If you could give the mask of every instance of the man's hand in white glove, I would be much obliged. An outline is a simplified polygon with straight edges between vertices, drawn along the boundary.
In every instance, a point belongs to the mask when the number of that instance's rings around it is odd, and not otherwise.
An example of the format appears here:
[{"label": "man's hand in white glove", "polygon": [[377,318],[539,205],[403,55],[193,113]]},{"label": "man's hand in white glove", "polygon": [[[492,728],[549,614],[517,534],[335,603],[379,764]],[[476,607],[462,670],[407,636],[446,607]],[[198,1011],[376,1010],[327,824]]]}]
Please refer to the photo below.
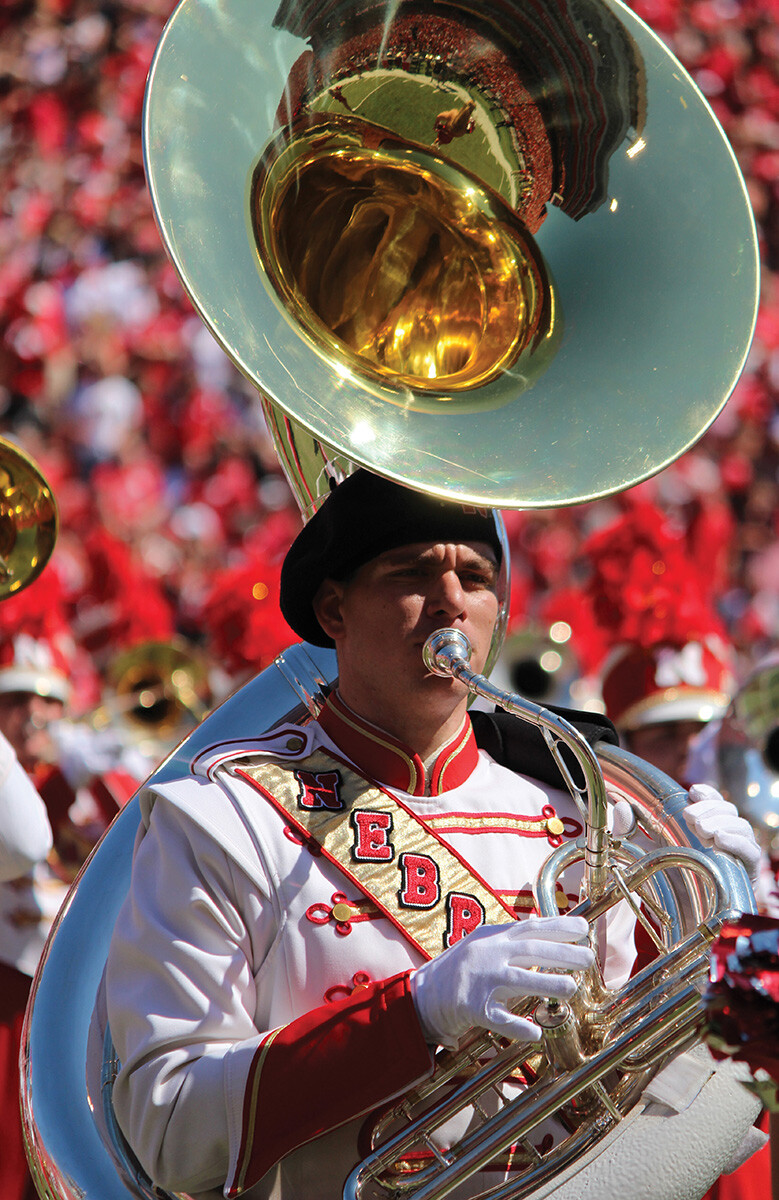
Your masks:
[{"label": "man's hand in white glove", "polygon": [[627,800],[619,799],[609,808],[610,820],[610,828],[612,836],[615,840],[620,840],[631,835],[636,829],[636,819],[633,809]]},{"label": "man's hand in white glove", "polygon": [[740,860],[744,865],[752,882],[756,882],[760,870],[761,851],[750,822],[739,816],[736,806],[728,801],[712,786],[705,784],[694,784],[689,788],[690,804],[682,811],[689,830],[707,847],[723,851]]},{"label": "man's hand in white glove", "polygon": [[590,945],[580,944],[587,937],[588,923],[583,917],[561,916],[547,918],[531,917],[504,925],[480,927],[413,973],[411,977],[412,992],[426,1039],[429,1043],[455,1047],[463,1034],[473,1027],[481,1027],[511,1039],[537,1041],[542,1033],[536,1024],[509,1011],[508,1003],[522,997],[570,998],[576,990],[576,983],[570,975],[545,973],[530,969],[536,967],[562,971],[578,971],[587,967],[595,960]]}]

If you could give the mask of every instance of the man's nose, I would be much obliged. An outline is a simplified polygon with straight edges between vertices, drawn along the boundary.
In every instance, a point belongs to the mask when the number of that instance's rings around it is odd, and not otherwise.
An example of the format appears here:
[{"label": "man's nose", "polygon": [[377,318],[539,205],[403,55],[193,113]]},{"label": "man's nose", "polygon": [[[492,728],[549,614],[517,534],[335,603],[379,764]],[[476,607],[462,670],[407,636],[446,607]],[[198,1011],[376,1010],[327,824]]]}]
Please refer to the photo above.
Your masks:
[{"label": "man's nose", "polygon": [[436,579],[428,597],[428,611],[434,615],[445,615],[448,620],[463,615],[466,605],[466,599],[464,590],[458,574],[453,569],[440,574]]},{"label": "man's nose", "polygon": [[49,707],[44,703],[34,703],[28,706],[27,713],[28,721],[31,726],[36,729],[44,729],[49,724],[50,718]]}]

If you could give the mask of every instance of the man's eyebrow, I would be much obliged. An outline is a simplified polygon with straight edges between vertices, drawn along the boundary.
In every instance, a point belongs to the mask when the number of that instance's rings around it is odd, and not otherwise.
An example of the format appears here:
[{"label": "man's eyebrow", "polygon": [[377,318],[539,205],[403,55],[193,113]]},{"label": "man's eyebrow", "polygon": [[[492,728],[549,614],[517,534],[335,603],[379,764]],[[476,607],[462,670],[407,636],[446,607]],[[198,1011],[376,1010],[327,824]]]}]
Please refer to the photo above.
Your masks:
[{"label": "man's eyebrow", "polygon": [[467,550],[468,562],[475,565],[479,565],[483,564],[491,569],[498,570],[498,565],[496,559],[491,552],[486,553],[470,546]]},{"label": "man's eyebrow", "polygon": [[[415,549],[410,546],[405,546],[385,551],[379,556],[382,562],[391,566],[411,562],[424,561],[434,557],[432,546],[426,546]],[[465,566],[482,566],[491,570],[498,571],[498,564],[491,555],[469,547],[465,561]]]},{"label": "man's eyebrow", "polygon": [[431,553],[431,548],[427,546],[416,547],[412,544],[402,546],[385,551],[379,556],[383,561],[391,562],[411,560],[415,560]]}]

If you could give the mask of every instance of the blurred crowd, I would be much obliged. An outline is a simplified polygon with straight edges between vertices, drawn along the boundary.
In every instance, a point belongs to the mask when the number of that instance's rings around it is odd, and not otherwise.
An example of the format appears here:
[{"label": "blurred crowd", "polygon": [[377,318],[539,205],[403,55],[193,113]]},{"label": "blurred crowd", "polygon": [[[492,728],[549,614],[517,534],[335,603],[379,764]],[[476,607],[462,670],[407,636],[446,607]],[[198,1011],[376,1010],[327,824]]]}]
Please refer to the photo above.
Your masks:
[{"label": "blurred crowd", "polygon": [[[16,757],[37,787],[48,811],[50,854],[34,868],[0,864],[0,1111],[13,1125],[0,1154],[1,1195],[32,1198],[19,1125],[18,1050],[30,979],[52,918],[89,847],[150,769],[197,719],[295,639],[277,609],[280,563],[301,522],[252,389],[225,357],[192,309],[160,244],[145,183],[141,145],[142,103],[148,67],[174,0],[0,0],[0,434],[26,451],[40,467],[57,500],[61,527],[52,559],[35,583],[0,604],[0,791]],[[729,666],[715,651],[729,642],[741,675],[775,647],[779,636],[779,143],[779,25],[776,0],[635,0],[634,7],[686,65],[723,123],[744,172],[761,239],[762,300],[754,346],[733,397],[698,446],[658,477],[613,499],[562,510],[504,514],[514,567],[511,621],[502,670],[531,664],[520,686],[533,697],[546,645],[553,645],[573,702],[598,704],[598,674],[618,644],[665,645],[652,663],[628,655],[612,685],[610,712],[626,737],[664,737],[690,737],[727,701]],[[648,704],[672,677],[676,706],[660,715]],[[8,549],[8,524],[0,510],[0,562]],[[678,683],[688,686],[693,707],[680,708]],[[30,830],[29,803],[16,824]],[[779,898],[771,875],[768,900]],[[647,742],[633,748],[651,759]]]},{"label": "blurred crowd", "polygon": [[[172,0],[0,0],[0,429],[37,460],[57,496],[62,524],[54,559],[36,588],[43,602],[62,604],[79,656],[72,710],[87,714],[100,703],[108,667],[118,652],[146,640],[179,640],[212,663],[218,699],[294,639],[277,612],[276,587],[280,560],[300,521],[269,440],[254,392],[223,356],[194,314],[159,243],[143,174],[140,131],[144,79]],[[693,567],[726,633],[746,663],[774,645],[779,629],[778,454],[779,322],[779,25],[773,0],[637,0],[634,7],[685,63],[727,131],[746,177],[759,229],[763,268],[762,301],[757,334],[745,373],[732,399],[698,447],[657,478],[617,498],[561,511],[505,514],[516,569],[512,628],[529,623],[543,631],[557,618],[570,620],[583,671],[597,669],[593,640],[586,651],[586,622],[575,623],[591,570],[591,539],[616,521],[654,527],[657,512],[670,545]],[[636,580],[628,603],[657,614],[657,574],[650,589]]]}]

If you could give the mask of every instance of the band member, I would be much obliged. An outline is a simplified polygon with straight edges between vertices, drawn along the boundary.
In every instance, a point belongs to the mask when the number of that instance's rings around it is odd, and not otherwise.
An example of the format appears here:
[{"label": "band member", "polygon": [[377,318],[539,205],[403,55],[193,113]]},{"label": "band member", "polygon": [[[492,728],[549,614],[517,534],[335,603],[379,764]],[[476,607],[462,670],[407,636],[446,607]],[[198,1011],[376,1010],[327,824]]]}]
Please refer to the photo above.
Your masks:
[{"label": "band member", "polygon": [[[0,713],[0,885],[8,885],[28,875],[35,865],[46,858],[52,847],[52,833],[44,803],[28,776],[19,763],[12,744],[2,732],[2,717]],[[4,963],[0,952],[0,1115],[4,1132],[0,1150],[0,1194],[11,1199],[25,1195],[29,1180],[19,1121],[18,1064],[20,1014],[14,993],[18,990],[26,996],[26,982],[16,977],[18,973]]]},{"label": "band member", "polygon": [[[705,730],[725,713],[735,685],[728,647],[719,637],[690,638],[684,645],[661,643],[649,646],[624,645],[612,656],[603,681],[603,697],[607,712],[617,726],[624,746],[687,786],[693,771],[696,778],[707,778],[701,754],[695,766],[695,748]],[[772,1194],[771,1147],[766,1143],[734,1172],[720,1176],[703,1200],[743,1200]],[[778,915],[775,882],[766,857],[763,853],[754,884],[760,912]],[[737,804],[729,803],[726,811],[718,804],[711,815],[701,811],[701,820],[738,828],[742,821]],[[766,1113],[760,1117],[759,1128],[768,1133],[770,1127]]]},{"label": "band member", "polygon": [[[65,765],[52,731],[69,708],[74,649],[55,579],[49,574],[0,604],[0,865],[7,850],[10,868],[0,876],[0,1110],[4,1133],[0,1143],[0,1194],[6,1200],[31,1200],[36,1194],[28,1169],[23,1145],[19,1101],[19,1053],[22,1022],[32,980],[51,925],[80,866],[121,803],[135,790],[137,782],[115,771],[103,779],[90,774],[74,753]],[[3,799],[25,806],[23,816],[16,815],[16,829],[23,820],[30,845],[12,856],[9,841],[15,834],[12,817]],[[90,787],[81,787],[74,777],[76,770],[86,784],[88,773]]]},{"label": "band member", "polygon": [[615,724],[626,747],[681,782],[689,782],[688,765],[691,744],[709,722],[724,713],[735,685],[728,649],[721,638],[710,635],[686,640],[682,643],[661,641],[648,645],[633,643],[620,646],[611,655],[605,670],[602,687],[606,712]]},{"label": "band member", "polygon": [[[343,1181],[358,1157],[358,1134],[377,1106],[430,1075],[434,1047],[453,1044],[474,1025],[533,1043],[542,1035],[533,1021],[510,1010],[517,997],[570,997],[576,986],[570,974],[593,962],[584,919],[566,914],[576,901],[581,871],[573,867],[564,874],[557,918],[534,915],[531,883],[553,847],[582,833],[581,815],[550,758],[538,753],[538,731],[503,714],[468,714],[465,686],[426,670],[422,644],[439,627],[455,627],[469,636],[476,670],[485,664],[499,610],[498,577],[502,548],[491,516],[424,496],[359,470],[336,488],[294,541],[281,572],[281,607],[290,625],[306,642],[336,648],[339,678],[316,721],[278,727],[251,741],[215,745],[197,755],[187,776],[146,790],[130,888],[115,928],[104,977],[106,1010],[121,1067],[112,1092],[117,1119],[131,1148],[155,1186],[202,1196],[341,1197]],[[616,984],[628,975],[633,961],[632,915],[619,906],[608,914],[602,957],[607,980]],[[614,739],[610,723],[596,720],[585,732]],[[474,1192],[501,1178],[488,1168],[473,1183]],[[543,1133],[553,1144],[561,1128],[551,1119]],[[754,842],[748,826],[741,836],[751,862]]]},{"label": "band member", "polygon": [[0,883],[11,881],[27,874],[37,863],[46,858],[52,847],[52,833],[44,803],[29,777],[19,763],[13,746],[0,728]]}]

